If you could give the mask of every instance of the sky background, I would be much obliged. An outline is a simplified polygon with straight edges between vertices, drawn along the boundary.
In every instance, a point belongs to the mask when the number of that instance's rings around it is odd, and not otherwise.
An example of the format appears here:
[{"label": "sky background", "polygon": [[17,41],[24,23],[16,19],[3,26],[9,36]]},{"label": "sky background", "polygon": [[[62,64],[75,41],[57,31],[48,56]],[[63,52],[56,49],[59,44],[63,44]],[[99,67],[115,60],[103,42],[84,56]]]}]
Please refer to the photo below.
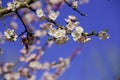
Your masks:
[{"label": "sky background", "polygon": [[[72,14],[73,15],[77,16],[81,26],[85,29],[85,31],[90,33],[93,29],[94,30],[97,32],[98,32],[106,28],[107,29],[110,36],[110,39],[106,40],[100,40],[96,37],[92,37],[92,40],[89,42],[85,44],[78,43],[73,41],[72,39],[67,43],[63,45],[59,46],[58,46],[54,44],[52,48],[48,49],[45,53],[46,54],[42,57],[42,61],[54,61],[58,60],[59,57],[68,57],[72,51],[80,45],[81,45],[81,52],[73,61],[70,66],[66,71],[59,79],[60,80],[117,80],[118,77],[120,77],[120,35],[119,37],[120,31],[120,0],[110,0],[108,3],[107,0],[90,0],[90,2],[88,4],[82,5],[79,7],[80,10],[89,15],[86,17],[82,17],[66,5],[62,6],[65,7],[60,10],[60,15],[57,20],[57,22],[63,25],[65,25],[65,23],[64,19],[68,17],[67,16]],[[19,39],[17,42],[13,43],[9,43],[0,45],[0,48],[2,48],[4,52],[3,55],[0,56],[0,61],[13,61],[17,60],[18,56],[20,55],[19,50],[22,48],[20,44]],[[2,33],[5,29],[4,25],[0,22],[0,30]],[[5,19],[7,23],[11,21],[11,18],[9,17],[5,18]],[[20,22],[19,25],[19,29],[23,28],[23,26]],[[4,0],[6,1],[8,0]]]}]

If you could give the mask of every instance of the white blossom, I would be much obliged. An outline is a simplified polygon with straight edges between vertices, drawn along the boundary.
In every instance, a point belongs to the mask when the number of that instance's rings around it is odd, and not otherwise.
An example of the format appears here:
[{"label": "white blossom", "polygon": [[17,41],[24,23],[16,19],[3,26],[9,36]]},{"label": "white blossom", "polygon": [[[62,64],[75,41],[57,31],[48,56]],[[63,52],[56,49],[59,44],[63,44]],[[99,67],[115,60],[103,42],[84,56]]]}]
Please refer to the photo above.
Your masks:
[{"label": "white blossom", "polygon": [[68,65],[69,65],[70,61],[70,58],[66,58],[65,60],[65,64]]},{"label": "white blossom", "polygon": [[56,20],[59,14],[58,10],[57,12],[51,11],[50,12],[48,16],[50,19],[55,20]]},{"label": "white blossom", "polygon": [[72,7],[75,8],[79,7],[78,6],[78,1],[73,1],[72,3]]},{"label": "white blossom", "polygon": [[42,66],[43,71],[44,70],[48,70],[50,68],[50,64],[47,62],[45,62]]},{"label": "white blossom", "polygon": [[36,54],[32,54],[26,58],[26,62],[28,62],[36,58],[37,55]]},{"label": "white blossom", "polygon": [[109,36],[107,32],[103,31],[99,32],[98,35],[99,39],[109,39]]},{"label": "white blossom", "polygon": [[79,22],[76,22],[72,23],[74,22],[69,22],[66,26],[69,30],[73,30],[77,27],[78,27]]},{"label": "white blossom", "polygon": [[27,51],[24,46],[20,51],[20,54],[21,52],[24,56],[27,52]]},{"label": "white blossom", "polygon": [[42,37],[46,35],[47,33],[47,31],[45,30],[36,30],[34,36],[37,37]]},{"label": "white blossom", "polygon": [[18,36],[16,34],[14,29],[10,30],[12,29],[7,29],[4,33],[4,39],[10,41],[16,41]]},{"label": "white blossom", "polygon": [[91,40],[91,38],[89,38],[86,36],[86,32],[85,35],[82,35],[81,38],[78,39],[77,42],[81,42],[85,43]]},{"label": "white blossom", "polygon": [[55,40],[56,44],[60,45],[66,43],[70,38],[67,36],[62,36],[64,37],[60,37]]},{"label": "white blossom", "polygon": [[91,38],[86,38],[83,42],[85,43],[91,40]]},{"label": "white blossom", "polygon": [[66,34],[66,30],[65,29],[57,28],[59,29],[51,28],[48,33],[50,35],[56,38],[64,37]]},{"label": "white blossom", "polygon": [[13,73],[13,76],[15,80],[18,80],[20,77],[20,73],[16,72],[18,73]]},{"label": "white blossom", "polygon": [[16,72],[18,73],[8,73],[4,75],[4,78],[7,80],[18,80],[20,77],[20,73]]},{"label": "white blossom", "polygon": [[20,68],[19,71],[22,76],[28,77],[29,73],[29,69],[27,68]]},{"label": "white blossom", "polygon": [[76,27],[75,30],[79,33],[81,33],[85,30],[80,26]]},{"label": "white blossom", "polygon": [[36,11],[37,17],[41,18],[42,17],[44,16],[44,13],[42,9],[37,9]]},{"label": "white blossom", "polygon": [[15,11],[20,5],[21,4],[17,1],[13,1],[13,3],[9,2],[7,4],[8,7],[6,8],[9,10]]},{"label": "white blossom", "polygon": [[75,31],[73,32],[71,33],[73,34],[71,34],[73,38],[74,41],[77,41],[80,37],[81,39],[81,34]]},{"label": "white blossom", "polygon": [[69,14],[68,19],[72,20],[76,20],[76,17],[72,15],[70,15]]},{"label": "white blossom", "polygon": [[55,80],[55,77],[52,77],[54,76],[50,73],[46,71],[46,72],[43,73],[42,78],[41,80]]},{"label": "white blossom", "polygon": [[53,40],[49,40],[51,41],[48,41],[48,45],[47,45],[49,48],[53,45],[54,41]]},{"label": "white blossom", "polygon": [[23,56],[22,56],[18,59],[22,62],[23,62],[27,59]]},{"label": "white blossom", "polygon": [[14,63],[10,62],[8,63],[6,63],[3,67],[3,71],[6,72],[11,71],[11,69],[14,65]]},{"label": "white blossom", "polygon": [[12,11],[15,11],[15,5],[10,2],[8,2],[7,5],[8,7],[7,8],[8,10],[12,9]]},{"label": "white blossom", "polygon": [[75,29],[76,30],[71,33],[72,36],[74,41],[76,41],[83,36],[82,35],[84,29],[83,28],[79,26],[80,27],[76,27]]},{"label": "white blossom", "polygon": [[53,36],[56,38],[64,37],[66,33],[66,30],[64,29],[60,29],[60,28],[56,30]]},{"label": "white blossom", "polygon": [[37,61],[33,61],[29,63],[29,67],[33,69],[37,69],[41,68],[42,65]]},{"label": "white blossom", "polygon": [[40,28],[49,30],[50,29],[52,28],[54,24],[49,22],[41,24],[40,23]]},{"label": "white blossom", "polygon": [[69,15],[67,19],[64,20],[68,23],[70,23],[76,21],[77,19],[75,16],[71,15]]},{"label": "white blossom", "polygon": [[50,28],[48,32],[49,35],[52,36],[53,36],[56,30],[55,28]]}]

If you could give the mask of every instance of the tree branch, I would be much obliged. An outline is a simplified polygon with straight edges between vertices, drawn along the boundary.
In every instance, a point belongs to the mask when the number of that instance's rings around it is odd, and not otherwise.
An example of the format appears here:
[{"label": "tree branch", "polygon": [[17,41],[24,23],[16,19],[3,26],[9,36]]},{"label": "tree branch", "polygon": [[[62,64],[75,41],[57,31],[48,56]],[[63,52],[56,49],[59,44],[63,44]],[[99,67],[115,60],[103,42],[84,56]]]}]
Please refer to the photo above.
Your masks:
[{"label": "tree branch", "polygon": [[24,26],[25,30],[25,32],[29,33],[28,29],[27,31],[27,26],[26,25],[22,19],[19,13],[16,11],[16,13],[20,20]]},{"label": "tree branch", "polygon": [[82,16],[86,16],[88,15],[81,12],[81,11],[76,8],[73,8],[72,5],[65,0],[63,1],[71,8],[75,11],[77,12]]},{"label": "tree branch", "polygon": [[[20,6],[16,9],[18,10],[22,8],[25,8],[29,6],[27,5],[29,5],[37,1],[38,0],[25,0],[24,2],[20,2]],[[1,17],[7,14],[14,12],[15,11],[13,11],[9,9],[6,8],[8,7],[0,9],[0,17]]]}]

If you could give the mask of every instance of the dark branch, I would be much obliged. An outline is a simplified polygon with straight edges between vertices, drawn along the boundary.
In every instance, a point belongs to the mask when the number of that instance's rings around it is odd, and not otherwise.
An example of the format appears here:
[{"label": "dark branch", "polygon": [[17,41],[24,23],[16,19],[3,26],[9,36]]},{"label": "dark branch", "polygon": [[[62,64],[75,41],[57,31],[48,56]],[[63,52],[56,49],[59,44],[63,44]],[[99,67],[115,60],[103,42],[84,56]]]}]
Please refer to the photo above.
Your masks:
[{"label": "dark branch", "polygon": [[64,1],[65,3],[75,11],[77,12],[82,16],[86,16],[88,15],[81,12],[81,11],[76,8],[73,8],[72,5],[65,0]]},{"label": "dark branch", "polygon": [[26,25],[22,19],[19,13],[18,12],[17,10],[16,13],[20,20],[24,26],[25,30],[24,32],[30,33],[29,32],[27,29],[27,26]]}]

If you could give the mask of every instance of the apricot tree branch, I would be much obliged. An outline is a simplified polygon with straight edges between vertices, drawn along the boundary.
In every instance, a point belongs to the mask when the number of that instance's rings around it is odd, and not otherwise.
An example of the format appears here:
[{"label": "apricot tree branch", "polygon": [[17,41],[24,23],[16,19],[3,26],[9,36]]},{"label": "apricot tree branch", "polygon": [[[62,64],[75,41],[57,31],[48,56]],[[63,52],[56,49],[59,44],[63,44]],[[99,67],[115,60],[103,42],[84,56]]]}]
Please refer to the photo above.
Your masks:
[{"label": "apricot tree branch", "polygon": [[[37,1],[39,0],[26,0],[23,2],[19,2],[19,6],[20,5],[17,9],[18,10],[22,8],[24,8],[29,7],[27,6]],[[7,9],[7,7],[5,8],[0,8],[0,17],[4,16],[4,15],[14,12],[16,12],[11,10],[12,9]]]}]

